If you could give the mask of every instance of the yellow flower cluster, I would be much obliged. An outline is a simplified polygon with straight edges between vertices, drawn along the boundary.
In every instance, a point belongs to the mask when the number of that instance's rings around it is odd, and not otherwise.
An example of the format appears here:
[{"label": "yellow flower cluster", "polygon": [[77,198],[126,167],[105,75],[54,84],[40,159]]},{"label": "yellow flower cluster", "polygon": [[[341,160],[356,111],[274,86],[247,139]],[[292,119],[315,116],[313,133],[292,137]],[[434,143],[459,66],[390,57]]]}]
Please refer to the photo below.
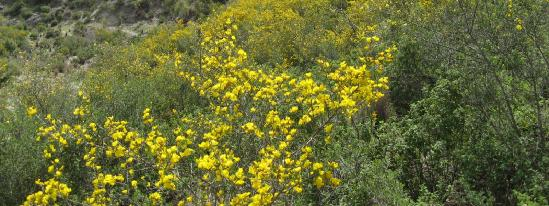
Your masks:
[{"label": "yellow flower cluster", "polygon": [[[376,81],[370,73],[372,68],[380,73],[384,64],[392,61],[394,48],[389,48],[375,56],[364,58],[364,66],[350,66],[343,62],[326,76],[321,77],[322,73],[309,72],[300,77],[283,70],[274,70],[254,69],[253,65],[247,58],[247,53],[236,45],[236,38],[233,34],[238,28],[231,19],[226,19],[223,32],[205,33],[202,45],[205,51],[197,69],[185,69],[178,74],[203,96],[211,100],[211,108],[215,113],[215,120],[208,123],[210,130],[204,133],[199,147],[202,151],[197,159],[198,168],[206,171],[202,177],[204,190],[209,191],[216,191],[214,200],[219,203],[229,203],[233,205],[265,205],[273,203],[277,198],[294,193],[301,193],[304,189],[304,178],[312,178],[315,185],[320,189],[328,185],[335,186],[340,185],[340,180],[334,176],[332,170],[337,169],[337,163],[333,162],[326,163],[313,161],[313,145],[317,143],[318,133],[306,133],[306,128],[319,128],[329,140],[335,116],[342,115],[340,111],[346,111],[344,116],[351,118],[356,111],[369,105],[383,96],[383,91],[387,89],[388,80],[385,76]],[[247,174],[243,174],[245,168],[236,166],[242,159],[236,156],[234,151],[243,149],[238,147],[248,136],[250,145],[259,145],[251,150],[259,155],[247,167]],[[222,196],[228,184],[233,184],[232,188],[242,192],[232,196]],[[328,61],[320,60],[322,66],[327,67],[331,65]],[[379,41],[379,37],[375,36],[368,39],[373,42]],[[203,202],[212,202],[211,197],[205,196]]]},{"label": "yellow flower cluster", "polygon": [[[55,204],[57,197],[67,198],[71,189],[61,182],[64,168],[62,163],[72,156],[64,155],[68,148],[79,147],[83,152],[78,153],[91,177],[86,180],[92,191],[85,191],[85,204],[94,205],[128,204],[122,200],[137,204],[149,203],[154,205],[191,203],[201,205],[270,205],[302,193],[312,188],[316,190],[327,190],[340,185],[341,181],[334,171],[339,168],[339,163],[324,159],[315,149],[332,141],[334,127],[380,99],[388,88],[388,78],[381,75],[385,65],[393,60],[394,46],[375,52],[381,40],[377,35],[364,35],[355,41],[363,45],[364,54],[355,61],[339,62],[332,60],[318,59],[319,66],[303,72],[281,65],[273,67],[258,66],[238,44],[236,36],[239,30],[238,19],[223,19],[223,25],[206,25],[201,29],[203,36],[197,61],[181,69],[179,76],[195,91],[210,103],[210,113],[184,117],[176,124],[163,124],[153,117],[153,108],[144,108],[139,131],[131,127],[128,122],[110,117],[100,124],[88,120],[92,110],[88,96],[79,93],[83,103],[74,110],[79,123],[70,125],[46,116],[47,125],[38,130],[38,140],[47,140],[44,158],[52,164],[47,168],[52,177],[47,184],[56,189],[44,189],[28,196],[28,204]],[[156,48],[151,47],[150,53],[160,65],[171,61],[177,69],[182,66],[184,55],[179,53],[154,55]],[[172,35],[162,34],[175,42],[180,36],[191,35],[186,31],[176,31]],[[36,108],[28,108],[29,117],[37,113]],[[372,31],[373,27],[364,30]]]},{"label": "yellow flower cluster", "polygon": [[[155,164],[159,177],[155,184],[156,188],[163,190],[176,190],[175,181],[177,179],[177,175],[171,172],[182,158],[190,156],[195,151],[187,146],[193,143],[190,139],[194,133],[193,131],[189,129],[184,133],[182,133],[180,128],[174,130],[174,135],[176,135],[176,145],[171,146],[167,143],[168,139],[159,131],[157,126],[153,126],[151,130],[148,134],[145,143],[147,146],[147,152],[154,158]],[[151,199],[155,203],[157,196]],[[146,114],[147,108],[144,113]]]},{"label": "yellow flower cluster", "polygon": [[28,196],[27,196],[26,200],[23,205],[27,206],[28,205],[49,205],[53,203],[57,202],[58,198],[67,198],[71,191],[71,189],[65,184],[58,181],[54,179],[50,179],[44,182],[39,179],[35,182],[42,187],[42,191],[37,192]]},{"label": "yellow flower cluster", "polygon": [[507,0],[507,8],[506,17],[508,17],[512,19],[515,23],[515,29],[520,32],[521,31],[524,29],[524,26],[522,18],[516,17],[513,19],[514,16],[519,16],[515,14],[516,7],[515,9],[514,6],[513,0]]},{"label": "yellow flower cluster", "polygon": [[31,117],[37,114],[38,112],[37,108],[34,106],[30,106],[32,107],[28,107],[27,110],[27,116]]},{"label": "yellow flower cluster", "polygon": [[107,187],[109,186],[113,186],[119,182],[123,182],[125,178],[121,175],[116,175],[114,176],[110,174],[104,175],[106,174],[100,173],[94,178],[92,182],[93,186],[93,191],[89,198],[88,196],[86,199],[86,203],[87,203],[91,205],[108,205],[112,199],[108,197],[107,191]]},{"label": "yellow flower cluster", "polygon": [[523,28],[523,23],[522,19],[518,18],[515,19],[516,24],[515,28],[517,29],[515,30],[522,31],[524,27]]},{"label": "yellow flower cluster", "polygon": [[[53,119],[49,113],[45,118],[48,125],[47,127],[42,126],[38,130],[37,142],[43,139],[48,139],[48,143],[43,152],[43,156],[50,164],[47,169],[48,173],[52,175],[50,179],[44,182],[37,180],[36,184],[41,186],[41,190],[33,194],[29,195],[23,205],[46,205],[53,204],[58,201],[58,198],[67,198],[72,189],[65,184],[60,182],[64,168],[60,159],[62,157],[61,153],[69,147],[70,143],[81,144],[81,141],[75,141],[76,139],[80,139],[87,133],[87,129],[79,125],[70,126],[54,119]],[[27,113],[36,113],[36,109],[30,108],[31,112],[27,111]],[[73,137],[69,139],[67,136]]]},{"label": "yellow flower cluster", "polygon": [[507,11],[506,16],[508,17],[512,17],[513,15],[513,0],[507,0]]},{"label": "yellow flower cluster", "polygon": [[79,91],[78,94],[79,97],[82,102],[82,106],[80,106],[76,107],[73,111],[73,113],[75,116],[82,117],[87,114],[89,114],[89,106],[90,100],[88,96],[84,95],[85,94],[81,91]]}]

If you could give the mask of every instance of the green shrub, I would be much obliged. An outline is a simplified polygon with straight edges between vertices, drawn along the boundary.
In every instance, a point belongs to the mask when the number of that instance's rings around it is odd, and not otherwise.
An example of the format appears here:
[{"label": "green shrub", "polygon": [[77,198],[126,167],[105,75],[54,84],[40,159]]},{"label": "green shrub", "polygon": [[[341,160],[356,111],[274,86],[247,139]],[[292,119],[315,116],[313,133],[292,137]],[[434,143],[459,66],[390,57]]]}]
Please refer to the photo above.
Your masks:
[{"label": "green shrub", "polygon": [[547,144],[540,142],[549,130],[544,124],[547,111],[546,97],[540,89],[549,82],[546,57],[548,21],[542,20],[548,4],[539,1],[517,1],[435,1],[405,2],[388,5],[387,16],[394,23],[388,36],[398,41],[400,52],[395,65],[389,71],[391,78],[391,99],[402,117],[390,125],[388,133],[405,146],[392,162],[392,167],[403,169],[400,178],[413,198],[427,197],[443,204],[499,204],[510,205],[517,204],[513,189],[529,195],[529,185],[540,171],[546,170]]},{"label": "green shrub", "polygon": [[96,51],[94,46],[92,42],[88,39],[84,37],[78,36],[66,36],[58,39],[58,49],[60,53],[66,56],[77,56],[81,64],[86,60],[90,59],[95,55]]},{"label": "green shrub", "polygon": [[44,13],[48,13],[52,10],[51,9],[49,6],[45,5],[41,6],[39,6],[38,9],[39,12]]},{"label": "green shrub", "polygon": [[395,66],[388,70],[388,74],[391,80],[390,85],[390,101],[394,106],[398,115],[405,115],[409,111],[412,104],[424,97],[423,92],[425,87],[429,87],[433,85],[435,79],[436,71],[430,70],[423,54],[422,49],[417,42],[404,42],[404,41],[399,44],[399,51],[394,65]]},{"label": "green shrub", "polygon": [[0,167],[0,193],[1,205],[16,205],[21,203],[25,199],[25,194],[37,189],[34,182],[37,178],[43,178],[45,173],[46,164],[40,161],[43,145],[35,141],[34,134],[37,129],[33,121],[26,116],[25,108],[21,108],[14,112],[3,110],[0,111],[0,162],[2,162],[2,167]]},{"label": "green shrub", "polygon": [[19,67],[17,60],[13,59],[5,58],[1,58],[0,56],[0,88],[1,88],[9,84],[10,80],[19,73],[18,67]]},{"label": "green shrub", "polygon": [[16,16],[20,14],[22,9],[26,6],[22,0],[16,0],[9,6],[5,9],[4,14],[8,16]]},{"label": "green shrub", "polygon": [[26,40],[27,32],[24,31],[11,26],[0,26],[0,57],[5,57],[11,54],[20,48],[24,48],[28,46],[27,39]]},{"label": "green shrub", "polygon": [[[97,61],[94,65],[94,71],[90,72],[86,78],[83,85],[83,90],[90,91],[90,97],[93,103],[93,107],[101,114],[116,114],[116,118],[126,119],[136,123],[140,122],[141,113],[143,108],[155,106],[156,110],[160,116],[170,116],[173,109],[182,112],[189,112],[198,109],[194,106],[203,104],[195,92],[192,92],[176,75],[177,69],[170,63],[159,65],[154,56],[146,51],[153,50],[156,52],[174,52],[163,46],[165,42],[164,36],[157,36],[153,35],[142,43],[118,46],[103,45],[101,48],[102,53],[98,56]],[[162,35],[165,30],[161,30],[158,35]],[[147,47],[151,44],[154,44],[155,48]]]},{"label": "green shrub", "polygon": [[128,37],[122,32],[118,30],[114,31],[111,31],[107,29],[96,29],[95,31],[94,29],[95,38],[94,40],[101,43],[118,44],[119,44],[126,41]]}]

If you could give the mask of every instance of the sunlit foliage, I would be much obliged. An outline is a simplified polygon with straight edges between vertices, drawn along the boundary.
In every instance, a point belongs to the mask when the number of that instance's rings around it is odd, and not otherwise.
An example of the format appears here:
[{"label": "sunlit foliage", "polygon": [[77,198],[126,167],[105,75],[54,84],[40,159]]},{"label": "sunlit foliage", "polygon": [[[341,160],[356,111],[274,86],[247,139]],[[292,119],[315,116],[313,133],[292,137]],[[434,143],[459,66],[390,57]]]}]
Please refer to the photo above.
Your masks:
[{"label": "sunlit foliage", "polygon": [[[33,117],[43,119],[37,140],[47,143],[42,156],[50,163],[48,167],[49,178],[46,182],[36,181],[42,189],[28,196],[25,205],[80,202],[94,205],[127,204],[171,204],[264,205],[280,202],[287,202],[308,190],[332,190],[344,181],[336,175],[339,165],[336,159],[326,158],[315,150],[331,143],[334,126],[342,125],[366,111],[383,96],[388,87],[388,78],[383,76],[385,66],[393,61],[394,45],[383,49],[373,27],[364,29],[373,36],[347,37],[326,36],[330,38],[351,39],[358,47],[355,59],[335,61],[318,54],[291,54],[313,58],[311,65],[315,69],[296,70],[290,56],[280,56],[291,61],[273,61],[263,66],[260,60],[250,58],[245,46],[250,46],[251,54],[263,44],[255,41],[270,39],[249,36],[242,42],[239,35],[256,32],[275,35],[290,35],[284,31],[253,30],[259,25],[276,27],[290,25],[298,19],[312,19],[299,17],[298,12],[315,13],[314,8],[329,8],[328,2],[310,1],[294,9],[292,2],[267,2],[243,1],[236,3],[204,24],[179,27],[174,30],[161,30],[138,46],[139,50],[121,50],[131,59],[113,59],[108,61],[110,65],[124,70],[100,70],[91,73],[84,91],[78,93],[81,103],[72,112],[76,121],[65,122],[50,115]],[[140,122],[130,122],[112,117],[97,122],[94,114],[95,100],[118,98],[111,93],[119,85],[102,83],[113,76],[130,75],[134,78],[156,77],[159,73],[172,74],[208,103],[204,113],[191,114],[181,113],[173,108],[171,116],[179,119],[168,126],[157,120],[154,114],[156,103],[143,110]],[[289,21],[281,24],[271,19],[259,20],[233,12],[243,8],[256,12],[259,5],[281,7]],[[85,176],[74,189],[74,182],[67,182],[65,163],[69,163]],[[197,47],[186,50],[177,46],[193,38],[201,41]],[[27,113],[32,117],[39,113],[35,107],[29,107]],[[68,194],[76,190],[85,197],[73,198]],[[256,58],[276,59],[269,54],[257,54]],[[279,49],[289,42],[269,42]]]}]

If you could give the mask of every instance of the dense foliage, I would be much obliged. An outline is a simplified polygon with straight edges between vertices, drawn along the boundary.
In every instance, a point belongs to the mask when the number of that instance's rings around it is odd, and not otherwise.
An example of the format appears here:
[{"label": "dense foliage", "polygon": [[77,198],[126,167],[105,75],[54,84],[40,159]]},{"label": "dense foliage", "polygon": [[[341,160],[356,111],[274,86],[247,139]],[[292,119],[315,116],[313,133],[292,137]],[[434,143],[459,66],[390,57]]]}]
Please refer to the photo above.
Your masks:
[{"label": "dense foliage", "polygon": [[309,205],[547,205],[549,200],[548,118],[549,114],[549,2],[544,0],[467,1],[309,0],[159,1],[39,1],[16,0],[7,2],[2,11],[7,18],[0,18],[0,195],[0,204],[11,205]]}]

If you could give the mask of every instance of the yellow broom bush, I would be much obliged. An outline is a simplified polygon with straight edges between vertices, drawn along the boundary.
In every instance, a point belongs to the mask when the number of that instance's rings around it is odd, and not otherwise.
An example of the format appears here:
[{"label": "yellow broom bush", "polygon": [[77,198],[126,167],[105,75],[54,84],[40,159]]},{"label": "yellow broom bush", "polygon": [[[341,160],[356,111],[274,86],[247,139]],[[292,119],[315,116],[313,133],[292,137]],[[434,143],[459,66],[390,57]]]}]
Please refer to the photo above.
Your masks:
[{"label": "yellow broom bush", "polygon": [[[380,99],[388,88],[388,78],[382,75],[385,65],[392,61],[395,47],[380,48],[380,39],[376,35],[352,37],[348,40],[360,45],[358,58],[351,62],[331,60],[320,57],[315,59],[317,66],[307,72],[297,71],[285,61],[273,66],[258,64],[241,45],[237,36],[245,32],[238,23],[253,27],[263,25],[259,30],[269,29],[259,20],[259,25],[248,25],[242,22],[255,15],[238,15],[239,7],[278,6],[291,10],[292,1],[277,3],[269,2],[262,4],[251,1],[240,1],[219,15],[199,26],[182,27],[169,34],[159,34],[173,42],[194,34],[190,29],[200,29],[200,45],[192,55],[178,51],[174,46],[165,46],[168,50],[156,48],[153,41],[146,40],[147,49],[144,56],[153,57],[156,67],[142,69],[146,73],[154,73],[156,68],[172,66],[178,70],[172,73],[208,102],[207,112],[183,114],[173,110],[178,122],[168,124],[158,121],[153,114],[155,107],[143,109],[141,124],[131,126],[127,121],[109,117],[101,122],[94,122],[94,109],[88,91],[78,92],[82,103],[73,110],[76,120],[70,123],[56,119],[50,115],[34,117],[42,121],[37,140],[47,142],[42,156],[49,163],[47,180],[37,180],[40,190],[28,196],[25,205],[71,204],[80,203],[94,205],[131,204],[226,205],[268,205],[279,202],[288,202],[308,190],[330,190],[345,182],[336,174],[340,164],[334,159],[326,159],[317,149],[331,142],[334,127],[345,123]],[[67,161],[84,168],[85,177],[78,186],[78,193],[86,196],[71,196],[75,191],[65,174]],[[281,16],[288,19],[301,18],[298,9]],[[313,1],[302,8],[309,12],[324,1]],[[244,45],[259,45],[251,34]],[[34,107],[29,109],[29,115],[33,116],[37,113]],[[374,32],[373,28],[364,28],[364,31]],[[276,40],[273,44],[285,44]],[[280,8],[271,8],[276,12]]]}]

